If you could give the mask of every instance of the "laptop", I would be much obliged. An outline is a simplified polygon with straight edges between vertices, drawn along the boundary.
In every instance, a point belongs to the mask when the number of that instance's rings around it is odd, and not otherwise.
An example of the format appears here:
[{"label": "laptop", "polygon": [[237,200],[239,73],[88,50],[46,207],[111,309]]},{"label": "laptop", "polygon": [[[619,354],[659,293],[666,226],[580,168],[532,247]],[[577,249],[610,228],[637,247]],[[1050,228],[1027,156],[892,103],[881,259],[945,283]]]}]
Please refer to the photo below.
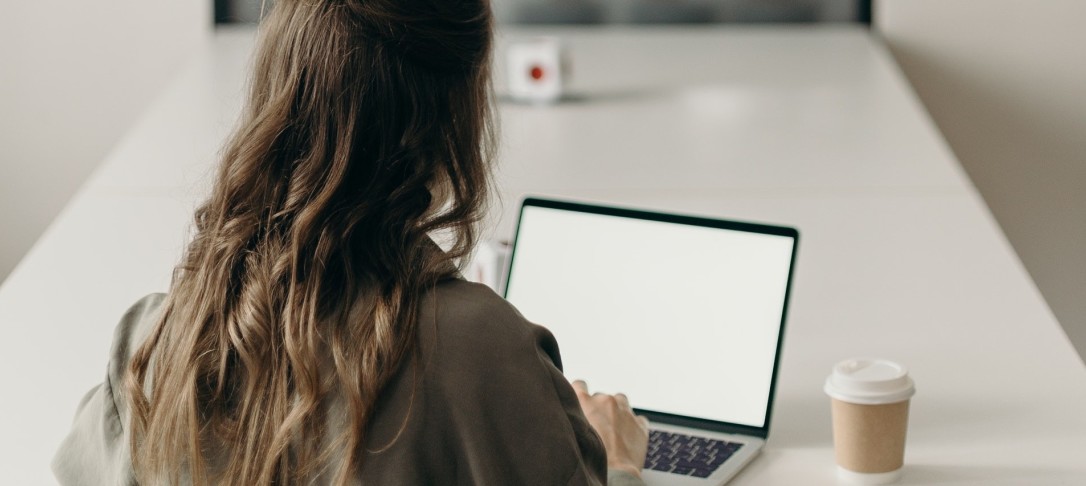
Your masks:
[{"label": "laptop", "polygon": [[798,237],[793,228],[534,198],[522,202],[504,289],[505,296],[528,320],[546,326],[558,340],[566,377],[586,380],[592,391],[627,394],[637,413],[650,419],[650,440],[643,476],[648,485],[723,485],[760,452],[768,435]]}]

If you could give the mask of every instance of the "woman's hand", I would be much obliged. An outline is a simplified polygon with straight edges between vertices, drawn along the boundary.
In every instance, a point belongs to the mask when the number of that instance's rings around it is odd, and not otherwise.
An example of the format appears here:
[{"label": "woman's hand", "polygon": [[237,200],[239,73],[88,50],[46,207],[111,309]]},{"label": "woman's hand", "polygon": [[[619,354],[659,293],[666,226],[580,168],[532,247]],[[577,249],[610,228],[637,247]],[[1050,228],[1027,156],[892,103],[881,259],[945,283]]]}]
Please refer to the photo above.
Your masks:
[{"label": "woman's hand", "polygon": [[642,416],[635,416],[627,398],[624,394],[609,395],[601,393],[589,394],[586,382],[577,379],[572,384],[585,415],[602,440],[606,450],[609,469],[618,469],[627,471],[639,477],[646,457],[648,436],[648,420]]}]

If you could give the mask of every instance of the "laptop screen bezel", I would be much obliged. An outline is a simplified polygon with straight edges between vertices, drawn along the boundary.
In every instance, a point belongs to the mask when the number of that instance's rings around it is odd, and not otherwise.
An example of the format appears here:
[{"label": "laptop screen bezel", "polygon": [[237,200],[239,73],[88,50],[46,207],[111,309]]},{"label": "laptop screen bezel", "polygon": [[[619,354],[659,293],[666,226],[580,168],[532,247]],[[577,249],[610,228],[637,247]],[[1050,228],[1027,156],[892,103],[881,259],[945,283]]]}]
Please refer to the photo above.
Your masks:
[{"label": "laptop screen bezel", "polygon": [[518,214],[513,242],[502,288],[502,296],[507,298],[516,258],[517,245],[525,208],[534,207],[652,221],[747,232],[793,238],[793,242],[782,312],[764,421],[760,427],[635,408],[635,412],[659,423],[697,428],[707,430],[766,438],[770,427],[775,400],[784,335],[798,250],[799,234],[797,228],[696,216],[665,213],[645,210],[533,197],[527,197],[522,201]]}]

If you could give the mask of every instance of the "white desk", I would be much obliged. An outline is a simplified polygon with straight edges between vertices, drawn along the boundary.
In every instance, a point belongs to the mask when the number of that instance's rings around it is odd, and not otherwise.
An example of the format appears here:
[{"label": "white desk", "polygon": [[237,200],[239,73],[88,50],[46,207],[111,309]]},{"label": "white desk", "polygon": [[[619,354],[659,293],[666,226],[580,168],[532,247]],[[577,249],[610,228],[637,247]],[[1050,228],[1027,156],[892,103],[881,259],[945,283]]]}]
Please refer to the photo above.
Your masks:
[{"label": "white desk", "polygon": [[[558,31],[573,49],[577,101],[552,107],[502,105],[503,141],[499,177],[505,208],[495,214],[496,235],[507,236],[519,196],[528,192],[794,225],[803,233],[770,442],[766,451],[733,484],[835,484],[828,402],[820,387],[833,362],[857,355],[884,356],[910,365],[918,386],[911,417],[904,484],[1085,484],[1086,476],[1086,371],[989,213],[881,45],[860,28],[743,28]],[[222,31],[203,55],[172,85],[93,176],[0,289],[0,380],[5,386],[0,424],[0,468],[9,484],[51,483],[47,465],[83,391],[102,379],[112,328],[125,308],[144,293],[165,290],[216,151],[236,113],[252,34],[247,31]]]}]

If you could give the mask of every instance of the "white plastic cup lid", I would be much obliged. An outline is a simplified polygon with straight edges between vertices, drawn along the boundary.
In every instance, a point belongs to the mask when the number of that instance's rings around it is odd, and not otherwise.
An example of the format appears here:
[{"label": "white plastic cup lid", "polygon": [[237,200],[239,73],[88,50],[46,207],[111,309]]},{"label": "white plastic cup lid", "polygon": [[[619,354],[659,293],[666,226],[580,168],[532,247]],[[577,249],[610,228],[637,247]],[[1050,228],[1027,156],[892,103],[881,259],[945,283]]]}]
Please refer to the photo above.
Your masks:
[{"label": "white plastic cup lid", "polygon": [[915,392],[914,383],[908,375],[907,367],[891,361],[879,359],[858,358],[843,361],[834,366],[832,374],[827,378],[824,389],[830,397],[850,403],[875,405],[901,402],[913,396]]}]

